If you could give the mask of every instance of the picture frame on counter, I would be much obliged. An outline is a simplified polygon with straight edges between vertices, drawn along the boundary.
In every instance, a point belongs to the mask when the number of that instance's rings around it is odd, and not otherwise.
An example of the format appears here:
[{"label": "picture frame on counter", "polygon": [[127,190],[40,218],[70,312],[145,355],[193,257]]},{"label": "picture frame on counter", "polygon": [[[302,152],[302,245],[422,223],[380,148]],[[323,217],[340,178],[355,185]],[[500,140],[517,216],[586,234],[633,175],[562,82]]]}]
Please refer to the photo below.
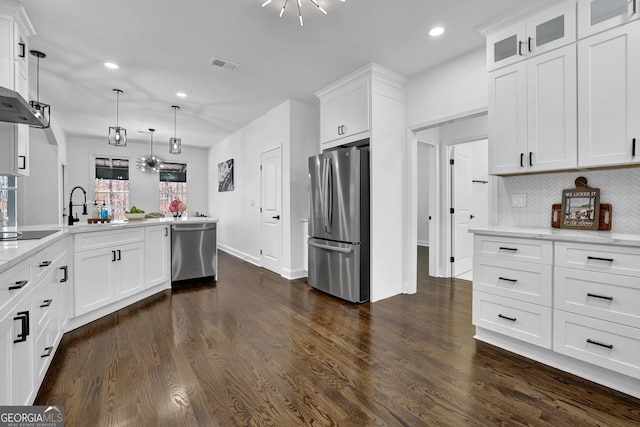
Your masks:
[{"label": "picture frame on counter", "polygon": [[576,188],[563,190],[562,199],[560,224],[560,228],[588,230],[598,230],[599,226],[600,208],[600,189],[588,187],[586,178],[581,177],[576,180]]}]

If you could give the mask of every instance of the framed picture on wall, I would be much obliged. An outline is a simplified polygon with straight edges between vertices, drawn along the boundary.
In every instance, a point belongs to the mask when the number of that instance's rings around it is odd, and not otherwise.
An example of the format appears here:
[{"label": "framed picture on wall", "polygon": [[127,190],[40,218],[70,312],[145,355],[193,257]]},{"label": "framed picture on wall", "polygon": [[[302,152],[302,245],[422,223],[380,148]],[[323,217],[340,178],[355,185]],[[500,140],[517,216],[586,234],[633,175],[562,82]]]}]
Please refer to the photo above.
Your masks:
[{"label": "framed picture on wall", "polygon": [[561,210],[561,215],[560,228],[590,230],[597,230],[599,225],[600,205],[600,190],[597,188],[592,188],[588,187],[586,178],[581,177],[576,180],[576,188],[563,190]]},{"label": "framed picture on wall", "polygon": [[234,159],[230,159],[226,161],[218,164],[218,192],[234,191]]}]

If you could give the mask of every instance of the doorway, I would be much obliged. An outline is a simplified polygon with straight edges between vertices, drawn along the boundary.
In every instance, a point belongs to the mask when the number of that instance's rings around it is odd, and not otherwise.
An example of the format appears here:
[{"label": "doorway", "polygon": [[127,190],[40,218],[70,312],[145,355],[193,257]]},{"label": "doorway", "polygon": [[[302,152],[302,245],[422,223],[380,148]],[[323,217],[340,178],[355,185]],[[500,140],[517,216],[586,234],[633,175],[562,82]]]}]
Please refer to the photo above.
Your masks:
[{"label": "doorway", "polygon": [[282,179],[281,156],[281,148],[279,147],[261,154],[261,206],[260,210],[261,224],[261,245],[260,254],[261,266],[278,274],[282,274],[282,223],[281,219],[282,209]]}]

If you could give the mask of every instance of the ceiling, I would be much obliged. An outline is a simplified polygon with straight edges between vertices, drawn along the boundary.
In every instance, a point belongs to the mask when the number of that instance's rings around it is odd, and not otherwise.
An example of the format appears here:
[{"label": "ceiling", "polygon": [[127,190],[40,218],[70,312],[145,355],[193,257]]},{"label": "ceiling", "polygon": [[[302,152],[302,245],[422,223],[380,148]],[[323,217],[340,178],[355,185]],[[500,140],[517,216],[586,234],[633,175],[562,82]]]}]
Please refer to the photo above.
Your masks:
[{"label": "ceiling", "polygon": [[[296,0],[290,0],[282,18],[277,17],[284,0],[273,0],[271,4],[261,7],[264,0],[58,0],[54,1],[22,0],[37,33],[30,41],[30,48],[42,51],[48,56],[40,61],[40,101],[52,104],[52,116],[68,135],[106,138],[109,126],[115,126],[116,97],[112,89],[121,88],[119,125],[126,128],[129,140],[147,141],[149,136],[139,132],[155,127],[154,141],[168,140],[174,134],[174,104],[182,107],[177,113],[177,134],[187,146],[209,147],[288,99],[317,102],[314,92],[369,63],[374,62],[409,78],[429,68],[483,45],[484,39],[476,29],[478,25],[530,0],[317,0],[329,14],[324,15],[308,0],[301,0],[305,27],[299,27]],[[208,63],[215,56],[241,64],[237,71],[214,67]],[[428,37],[428,30],[437,24],[446,27],[445,34],[437,38]],[[36,74],[35,57],[31,57],[30,76],[33,96]],[[112,71],[102,64],[107,61],[117,63],[120,68]],[[177,98],[178,90],[187,93],[187,98]]]}]

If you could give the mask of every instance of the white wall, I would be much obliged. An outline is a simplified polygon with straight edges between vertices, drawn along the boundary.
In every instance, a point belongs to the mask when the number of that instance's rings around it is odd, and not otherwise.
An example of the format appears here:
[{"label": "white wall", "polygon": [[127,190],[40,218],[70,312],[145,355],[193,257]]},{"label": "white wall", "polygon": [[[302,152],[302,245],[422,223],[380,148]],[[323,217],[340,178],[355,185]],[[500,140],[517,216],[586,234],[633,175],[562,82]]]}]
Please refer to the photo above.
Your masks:
[{"label": "white wall", "polygon": [[418,238],[418,245],[425,246],[429,246],[429,178],[430,174],[429,159],[434,147],[426,144],[418,144]]},{"label": "white wall", "polygon": [[[291,100],[283,103],[217,144],[210,149],[208,158],[210,187],[209,192],[209,210],[220,219],[218,226],[218,237],[220,248],[260,266],[260,202],[261,198],[260,165],[262,153],[277,147],[282,148],[283,190],[282,195],[283,259],[281,275],[291,278],[304,275],[302,252],[303,241],[301,219],[308,217],[307,197],[307,158],[314,153],[319,145],[319,114],[317,106]],[[234,191],[219,193],[217,186],[217,163],[234,158]]]},{"label": "white wall", "polygon": [[[67,136],[68,181],[65,186],[67,192],[76,186],[82,186],[87,192],[87,200],[89,204],[94,198],[94,183],[91,181],[94,173],[94,155],[126,158],[130,159],[130,173],[129,177],[130,203],[147,212],[159,211],[159,178],[157,174],[148,175],[136,169],[136,161],[138,157],[150,153],[150,139],[149,135],[140,134],[139,139],[134,140],[129,136],[126,147],[116,147],[108,144],[106,136],[102,138],[90,137]],[[207,214],[209,210],[207,195],[208,187],[207,158],[207,149],[183,146],[181,155],[168,155],[168,141],[159,141],[154,138],[154,153],[164,157],[168,161],[182,162],[187,163],[187,176],[189,196],[187,213],[191,215],[197,211]],[[74,203],[80,203],[82,199],[82,192],[76,191],[74,198]],[[67,205],[69,195],[65,193],[65,199]],[[83,217],[79,215],[82,221]]]}]

